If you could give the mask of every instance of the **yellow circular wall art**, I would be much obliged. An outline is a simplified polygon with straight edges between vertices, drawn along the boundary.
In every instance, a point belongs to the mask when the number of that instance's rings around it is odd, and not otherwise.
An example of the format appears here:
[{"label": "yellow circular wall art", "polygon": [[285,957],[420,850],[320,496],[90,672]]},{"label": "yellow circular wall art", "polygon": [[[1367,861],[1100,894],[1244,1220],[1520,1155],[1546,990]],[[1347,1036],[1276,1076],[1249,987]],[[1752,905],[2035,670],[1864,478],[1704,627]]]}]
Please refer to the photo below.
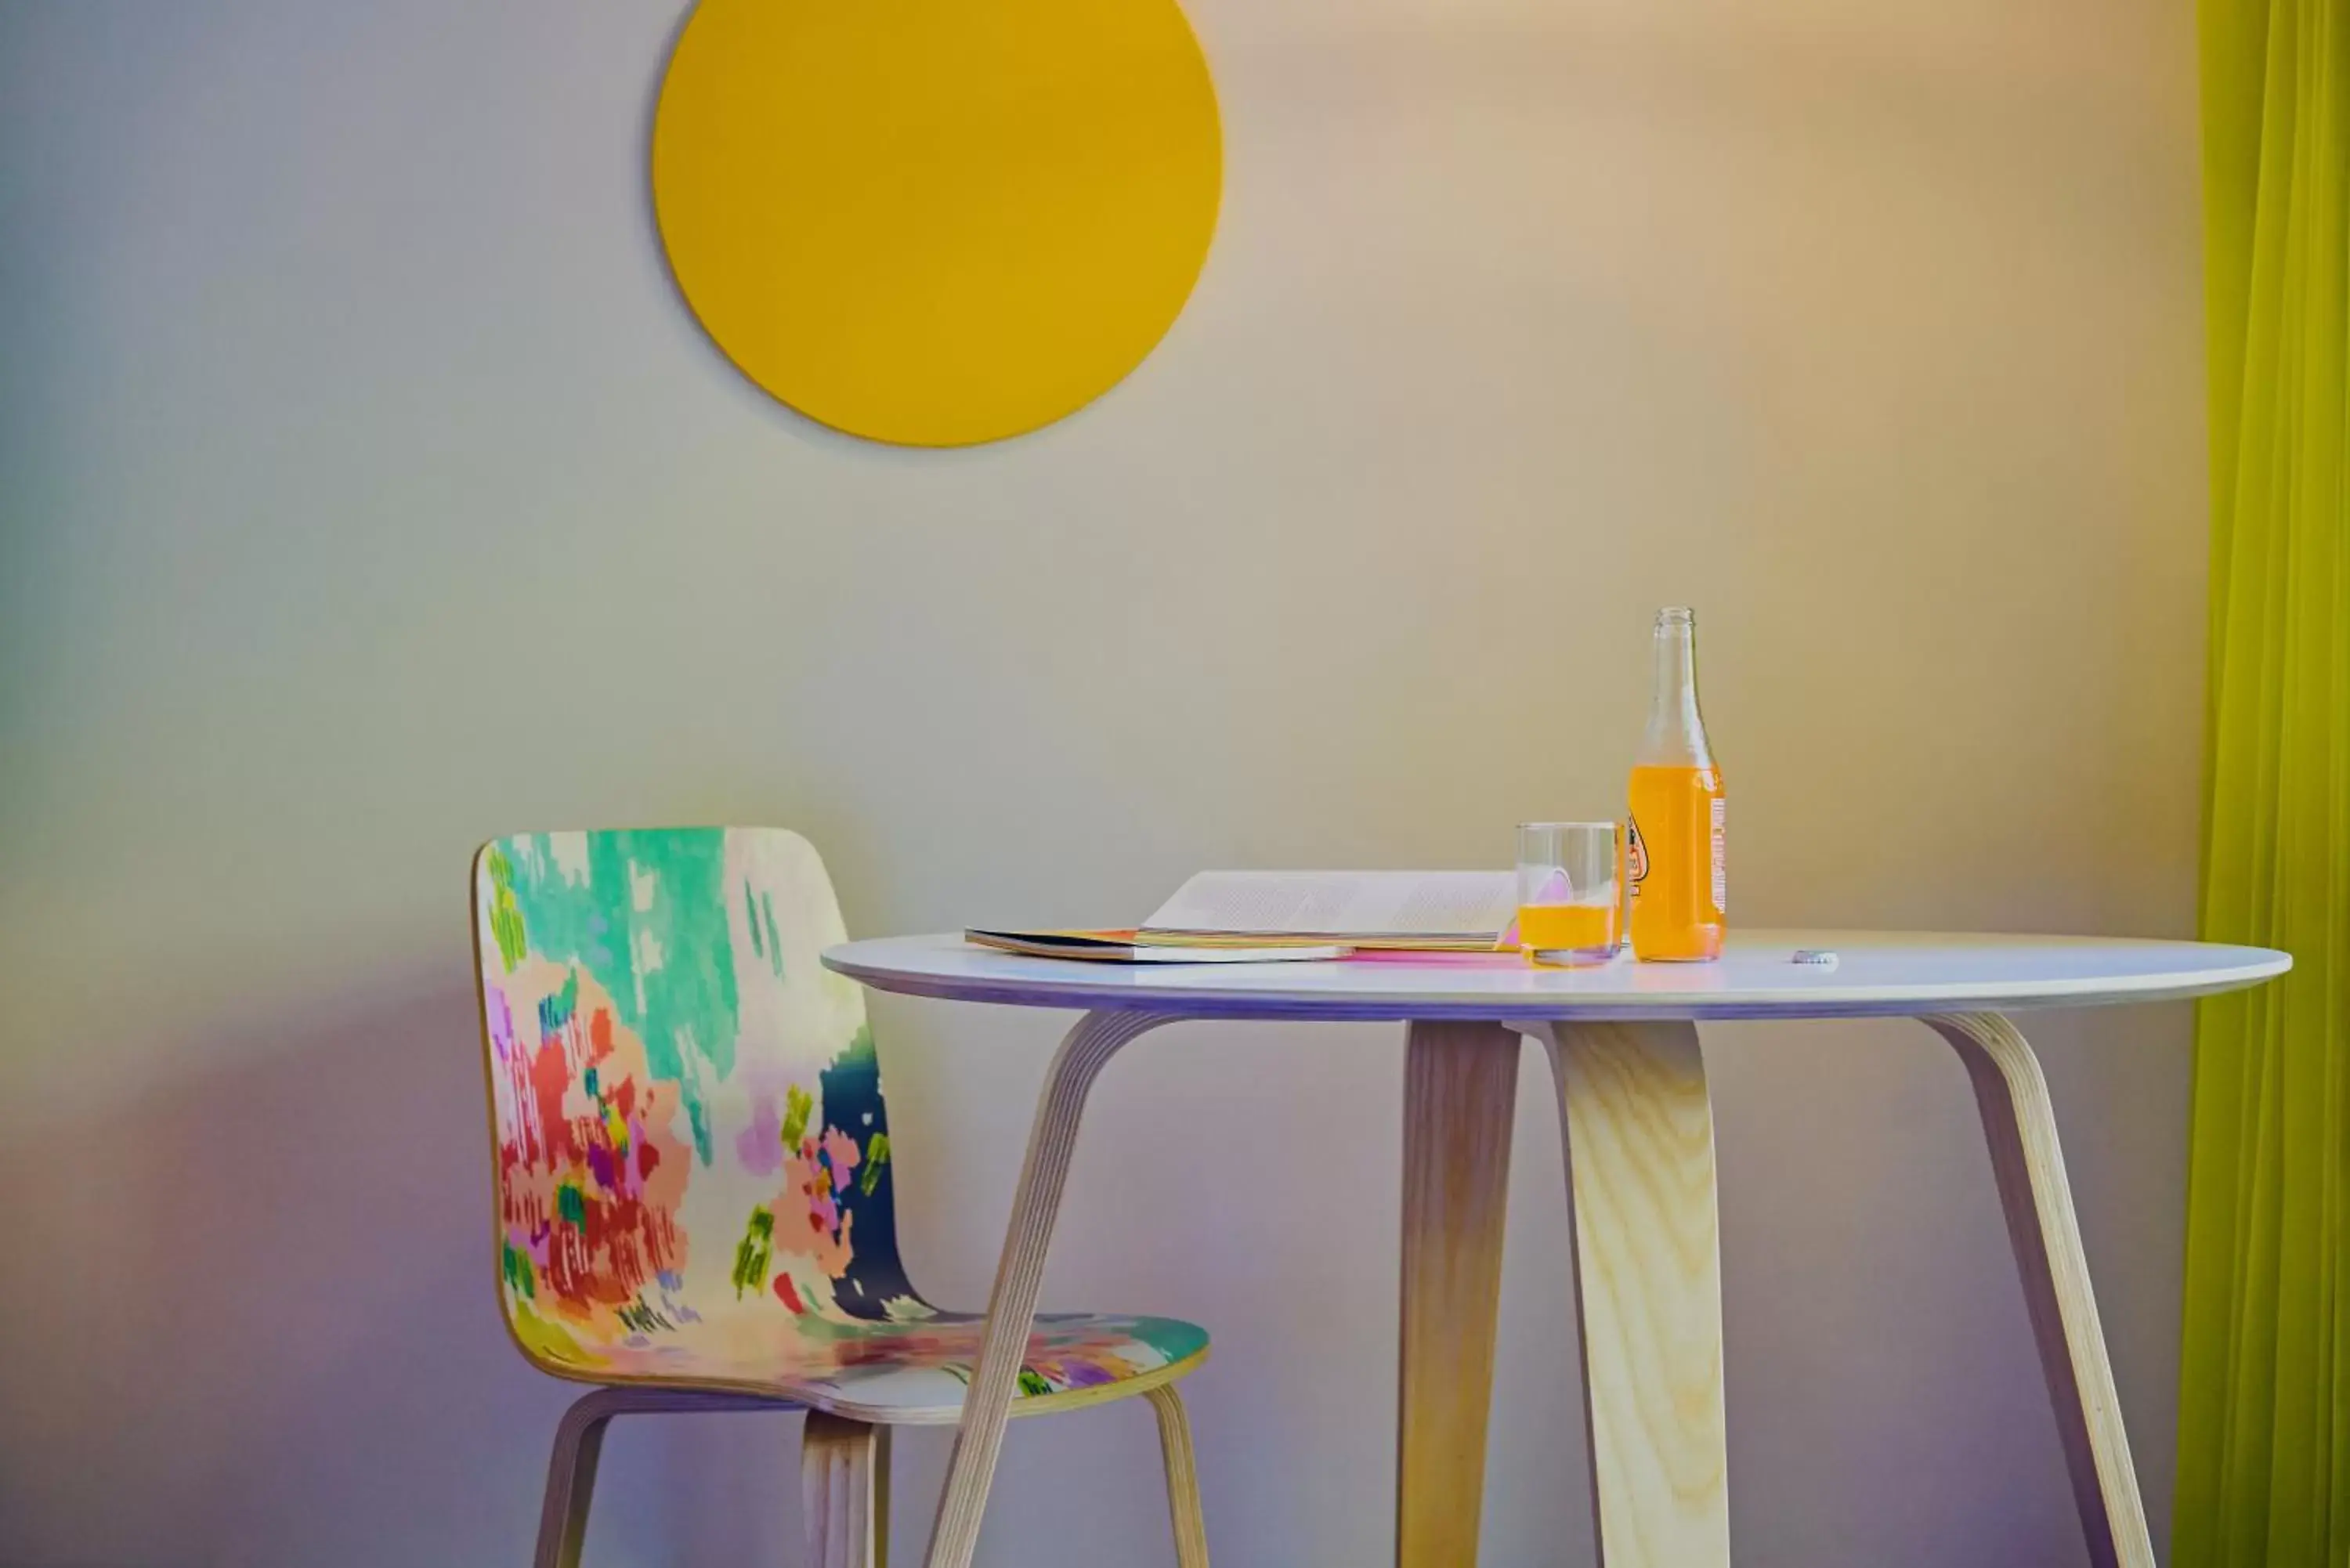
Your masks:
[{"label": "yellow circular wall art", "polygon": [[747,376],[793,409],[844,432],[912,446],[962,446],[1031,431],[1107,391],[1148,355],[1180,313],[1201,269],[1215,225],[1222,180],[1221,134],[1213,86],[1198,43],[1175,0],[702,0],[680,33],[655,113],[651,162],[656,220],[679,286],[708,334]]}]

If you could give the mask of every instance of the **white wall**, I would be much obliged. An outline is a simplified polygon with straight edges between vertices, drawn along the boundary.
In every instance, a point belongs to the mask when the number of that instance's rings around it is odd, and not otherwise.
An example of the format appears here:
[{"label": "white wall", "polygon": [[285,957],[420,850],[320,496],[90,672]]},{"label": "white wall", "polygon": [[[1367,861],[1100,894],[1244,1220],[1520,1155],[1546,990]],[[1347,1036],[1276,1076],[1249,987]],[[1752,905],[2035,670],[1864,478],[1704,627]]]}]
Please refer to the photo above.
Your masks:
[{"label": "white wall", "polygon": [[[643,141],[674,6],[49,3],[0,10],[0,1159],[11,1215],[0,1253],[0,1561],[26,1565],[520,1563],[561,1390],[518,1362],[494,1321],[462,875],[477,840],[522,826],[724,819],[798,825],[826,846],[858,930],[1131,917],[1201,865],[1496,863],[1518,818],[1612,810],[1639,718],[1649,612],[1699,605],[1709,713],[1733,791],[1739,919],[2182,934],[2191,924],[2200,690],[2203,494],[2192,17],[2126,1],[1191,0],[1227,113],[1228,204],[1199,293],[1159,353],[1102,403],[1031,439],[966,452],[909,454],[813,430],[738,379],[672,296],[649,222]],[[1864,1023],[1710,1033],[1720,1111],[1734,1524],[1744,1565],[2076,1563],[2068,1494],[1960,1070],[1919,1030]],[[1220,1561],[1356,1566],[1389,1551],[1399,1045],[1393,1030],[1196,1027],[1139,1045],[1098,1090],[1046,1301],[1195,1315],[1219,1347],[1191,1387]],[[2157,1534],[2168,1515],[2188,1015],[2177,1007],[2039,1021]],[[934,1290],[979,1302],[1055,1019],[881,1001],[914,1262]],[[1590,1561],[1555,1123],[1526,1068],[1485,1531],[1491,1565]],[[790,1421],[646,1421],[610,1446],[591,1563],[791,1561]],[[1168,1562],[1145,1417],[1118,1409],[1015,1429],[983,1554],[995,1565]],[[936,1433],[901,1446],[900,1552],[920,1543],[946,1448]]]}]

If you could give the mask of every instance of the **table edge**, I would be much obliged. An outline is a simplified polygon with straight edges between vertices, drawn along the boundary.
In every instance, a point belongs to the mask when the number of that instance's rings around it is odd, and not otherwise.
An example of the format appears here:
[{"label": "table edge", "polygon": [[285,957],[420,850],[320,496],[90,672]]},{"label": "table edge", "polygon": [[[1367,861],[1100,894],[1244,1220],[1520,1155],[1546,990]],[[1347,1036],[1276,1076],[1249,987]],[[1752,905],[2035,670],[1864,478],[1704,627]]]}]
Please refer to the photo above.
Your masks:
[{"label": "table edge", "polygon": [[1159,991],[1126,996],[1074,996],[1057,987],[1009,978],[979,982],[879,969],[836,958],[836,949],[820,955],[826,968],[875,990],[920,998],[1054,1011],[1144,1012],[1177,1018],[1278,1021],[1388,1022],[1457,1020],[1508,1022],[1716,1021],[1920,1016],[1970,1012],[2005,1012],[2161,1002],[2221,994],[2266,983],[2292,969],[2292,956],[2278,951],[2273,962],[2227,971],[2159,976],[2146,985],[2116,984],[2097,991],[2065,991],[2055,981],[1984,995],[1977,988],[1915,987],[1911,994],[1842,1001],[1829,994],[1788,1002],[1735,996],[1677,998],[1651,1004],[1530,997],[1410,1002],[1378,998],[1327,1000],[1271,1000],[1231,992]]}]

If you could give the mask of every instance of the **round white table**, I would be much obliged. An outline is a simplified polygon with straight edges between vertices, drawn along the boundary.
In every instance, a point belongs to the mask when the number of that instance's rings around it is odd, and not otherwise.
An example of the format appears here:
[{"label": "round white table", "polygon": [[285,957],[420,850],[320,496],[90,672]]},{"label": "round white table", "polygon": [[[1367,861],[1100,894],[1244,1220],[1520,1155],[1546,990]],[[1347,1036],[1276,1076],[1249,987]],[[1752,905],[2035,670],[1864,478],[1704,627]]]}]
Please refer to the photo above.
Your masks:
[{"label": "round white table", "polygon": [[[1128,966],[1024,958],[939,935],[851,942],[826,951],[827,966],[877,989],[934,998],[1085,1011],[1055,1055],[1041,1096],[931,1544],[930,1568],[966,1568],[974,1548],[1085,1097],[1096,1075],[1118,1048],[1153,1027],[1187,1019],[1397,1020],[1407,1023],[1397,1562],[1405,1568],[1467,1568],[1475,1559],[1520,1035],[1546,1046],[1561,1101],[1601,1559],[1612,1568],[1721,1568],[1730,1562],[1713,1127],[1695,1023],[1724,1019],[1916,1016],[1955,1047],[1968,1066],[2093,1563],[2152,1567],[2154,1562],[2042,1072],[2007,1013],[2034,1008],[2175,1000],[2254,985],[2288,970],[2290,957],[2266,949],[2101,938],[1769,931],[1733,934],[1720,962],[1534,971],[1512,955],[1360,957],[1336,962]],[[1833,951],[1834,965],[1793,962],[1798,949]]]}]

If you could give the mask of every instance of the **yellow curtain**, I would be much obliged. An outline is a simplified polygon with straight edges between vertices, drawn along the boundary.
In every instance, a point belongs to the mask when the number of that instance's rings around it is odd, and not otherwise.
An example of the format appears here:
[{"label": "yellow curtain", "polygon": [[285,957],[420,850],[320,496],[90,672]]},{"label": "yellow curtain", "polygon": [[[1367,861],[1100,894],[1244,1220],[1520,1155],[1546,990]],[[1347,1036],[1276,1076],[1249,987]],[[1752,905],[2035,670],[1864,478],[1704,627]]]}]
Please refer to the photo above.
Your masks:
[{"label": "yellow curtain", "polygon": [[2294,971],[2273,986],[2205,1003],[2199,1016],[2192,1121],[2173,1568],[2340,1568],[2350,1563],[2350,493],[2345,493],[2345,307],[2350,296],[2350,0],[2201,0],[2213,537],[2202,932],[2210,940],[2281,947],[2294,955]]}]

